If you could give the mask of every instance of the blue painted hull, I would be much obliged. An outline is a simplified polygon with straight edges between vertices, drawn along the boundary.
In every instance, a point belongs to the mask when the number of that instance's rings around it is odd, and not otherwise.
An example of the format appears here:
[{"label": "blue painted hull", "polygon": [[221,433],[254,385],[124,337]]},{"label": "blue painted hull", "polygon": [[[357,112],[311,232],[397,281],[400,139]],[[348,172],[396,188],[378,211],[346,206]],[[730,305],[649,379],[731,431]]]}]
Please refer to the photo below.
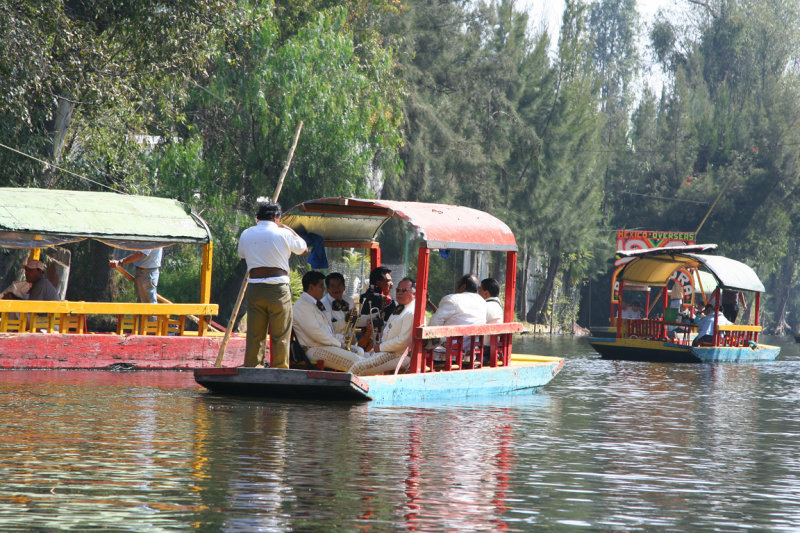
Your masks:
[{"label": "blue painted hull", "polygon": [[245,368],[208,368],[195,370],[195,381],[215,393],[231,395],[322,400],[371,401],[383,404],[409,404],[432,401],[455,400],[479,397],[494,397],[502,395],[533,393],[551,381],[565,363],[562,358],[539,356],[520,356],[523,360],[514,361],[507,367],[414,374],[367,376],[354,376],[348,373],[310,370],[289,370]]},{"label": "blue painted hull", "polygon": [[358,378],[369,385],[368,394],[373,401],[380,403],[399,404],[478,397],[484,397],[535,392],[550,382],[562,368],[564,360],[560,358],[546,358],[552,361],[513,363],[507,367],[487,368],[445,372],[372,376],[365,376]]},{"label": "blue painted hull", "polygon": [[661,341],[634,339],[613,339],[596,337],[589,339],[589,343],[604,359],[676,363],[745,363],[774,360],[780,353],[780,347],[760,344],[755,348],[745,347],[695,347]]}]

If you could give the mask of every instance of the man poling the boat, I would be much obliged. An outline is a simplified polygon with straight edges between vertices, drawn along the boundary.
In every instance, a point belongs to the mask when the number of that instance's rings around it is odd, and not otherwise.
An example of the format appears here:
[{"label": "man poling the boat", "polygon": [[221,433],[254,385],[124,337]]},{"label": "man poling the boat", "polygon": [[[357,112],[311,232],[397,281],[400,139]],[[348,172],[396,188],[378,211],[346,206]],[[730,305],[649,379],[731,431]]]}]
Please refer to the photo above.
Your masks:
[{"label": "man poling the boat", "polygon": [[289,350],[292,322],[292,307],[289,283],[289,259],[292,254],[303,254],[307,252],[307,244],[294,230],[280,223],[281,207],[277,202],[264,201],[258,204],[257,224],[245,230],[240,237],[238,253],[246,261],[249,275],[246,293],[247,299],[247,338],[244,367],[264,367],[266,333],[269,326],[272,350],[271,357],[271,367],[289,369]]}]

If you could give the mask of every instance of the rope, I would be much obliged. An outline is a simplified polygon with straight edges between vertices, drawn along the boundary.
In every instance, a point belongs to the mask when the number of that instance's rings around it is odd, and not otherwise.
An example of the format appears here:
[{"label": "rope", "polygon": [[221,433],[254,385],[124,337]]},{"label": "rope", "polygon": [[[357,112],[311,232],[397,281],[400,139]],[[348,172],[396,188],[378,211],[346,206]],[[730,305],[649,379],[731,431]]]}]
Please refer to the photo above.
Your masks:
[{"label": "rope", "polygon": [[84,176],[75,173],[52,163],[30,155],[2,143],[0,143],[0,147],[5,148],[13,152],[43,164],[48,167],[56,169],[99,186],[120,194],[130,194],[123,192],[113,189],[113,188]]}]

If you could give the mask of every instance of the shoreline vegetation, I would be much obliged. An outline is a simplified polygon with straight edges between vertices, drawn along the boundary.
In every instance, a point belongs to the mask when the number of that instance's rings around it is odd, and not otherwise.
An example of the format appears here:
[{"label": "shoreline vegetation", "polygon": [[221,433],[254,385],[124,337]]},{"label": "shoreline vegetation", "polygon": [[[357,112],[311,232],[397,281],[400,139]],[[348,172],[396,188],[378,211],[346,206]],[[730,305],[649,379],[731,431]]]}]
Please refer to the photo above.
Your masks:
[{"label": "shoreline vegetation", "polygon": [[[665,236],[699,231],[697,242],[718,244],[720,253],[753,266],[767,287],[760,322],[770,334],[797,329],[800,313],[800,201],[800,127],[800,72],[795,68],[800,51],[800,0],[764,0],[755,11],[745,0],[680,1],[681,20],[659,15],[647,26],[639,19],[636,0],[566,0],[559,31],[548,33],[517,1],[321,0],[316,2],[212,0],[152,4],[147,2],[24,0],[0,5],[0,117],[0,187],[112,191],[178,199],[206,220],[214,237],[211,301],[220,305],[219,323],[227,324],[245,271],[235,252],[239,233],[252,223],[255,200],[275,190],[298,124],[305,123],[279,199],[285,210],[308,199],[341,196],[458,204],[487,211],[509,224],[519,243],[517,316],[528,322],[571,330],[573,322],[605,323],[616,230],[663,232]],[[133,294],[129,284],[107,269],[112,250],[102,245],[71,244],[72,272],[89,282],[69,284],[68,300],[117,301]],[[200,257],[177,245],[165,253],[159,288],[172,302],[190,301]],[[385,263],[402,264],[406,242],[403,228],[386,226],[381,233]],[[437,294],[450,292],[457,259],[432,260],[430,289]],[[16,280],[22,252],[1,249],[0,286]],[[653,77],[650,64],[662,71],[659,88],[645,82]]]}]

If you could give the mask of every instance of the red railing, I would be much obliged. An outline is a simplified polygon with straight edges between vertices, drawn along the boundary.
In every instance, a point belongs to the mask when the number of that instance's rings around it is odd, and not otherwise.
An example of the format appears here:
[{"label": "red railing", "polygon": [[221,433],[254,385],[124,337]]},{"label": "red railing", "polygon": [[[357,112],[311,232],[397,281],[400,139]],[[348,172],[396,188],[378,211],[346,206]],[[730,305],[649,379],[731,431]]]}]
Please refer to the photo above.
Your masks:
[{"label": "red railing", "polygon": [[[697,323],[666,322],[660,319],[623,319],[621,328],[622,338],[634,338],[672,342],[678,344],[691,344],[691,335],[697,328]],[[761,326],[747,325],[720,325],[714,337],[714,346],[742,347],[758,341],[758,335],[762,330]],[[674,333],[671,337],[670,330]]]},{"label": "red railing", "polygon": [[[416,329],[415,338],[422,341],[422,351],[420,355],[424,363],[422,371],[444,370],[445,371],[486,366],[506,366],[510,363],[512,335],[521,332],[523,328],[521,323],[511,322],[511,323],[476,325],[421,327]],[[484,336],[488,339],[489,356],[485,366],[483,362]]]}]

